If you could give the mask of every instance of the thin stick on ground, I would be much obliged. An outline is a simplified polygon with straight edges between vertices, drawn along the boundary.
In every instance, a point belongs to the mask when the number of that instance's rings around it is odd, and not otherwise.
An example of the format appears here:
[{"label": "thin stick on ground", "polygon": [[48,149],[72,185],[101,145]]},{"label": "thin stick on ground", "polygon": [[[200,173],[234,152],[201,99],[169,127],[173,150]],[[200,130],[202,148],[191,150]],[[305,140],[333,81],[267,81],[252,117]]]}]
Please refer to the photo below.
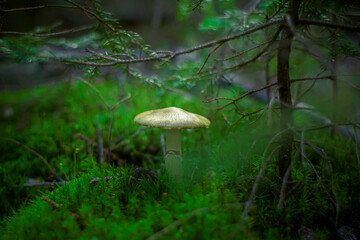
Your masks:
[{"label": "thin stick on ground", "polygon": [[[325,187],[322,183],[318,173],[317,172],[315,168],[310,161],[306,156],[303,157],[305,157],[317,176],[319,180],[320,185],[329,196],[329,198],[334,205],[336,209],[335,223],[335,227],[337,227],[338,219],[340,214],[341,208],[340,202],[339,202],[338,198],[338,194],[336,189],[334,185],[333,174],[333,170],[331,162],[327,155],[326,156],[325,150],[312,144],[312,143],[303,139],[302,139],[301,142],[306,145],[310,147],[319,155],[325,160],[327,161],[328,167],[327,169],[330,176],[330,180],[332,193],[334,195],[335,199],[336,200],[333,199],[327,191]],[[303,133],[302,134],[306,131],[303,129]],[[302,136],[302,138],[303,138],[303,134]],[[302,150],[301,153],[303,152]]]},{"label": "thin stick on ground", "polygon": [[291,166],[290,164],[286,171],[284,176],[283,179],[279,196],[279,199],[277,207],[278,209],[282,209],[286,194],[286,189],[289,177],[290,177],[291,170]]},{"label": "thin stick on ground", "polygon": [[261,168],[257,176],[256,177],[255,182],[253,186],[252,190],[247,202],[245,202],[245,205],[241,216],[240,221],[237,226],[231,237],[233,240],[240,229],[243,221],[247,215],[251,206],[252,205],[256,195],[260,181],[265,170],[267,164],[270,160],[275,152],[281,147],[279,146],[278,146],[271,152],[267,158],[263,163]]},{"label": "thin stick on ground", "polygon": [[98,161],[101,165],[103,163],[104,157],[103,142],[102,133],[100,125],[99,119],[97,116],[97,129],[98,139],[99,153],[99,157]]},{"label": "thin stick on ground", "polygon": [[269,162],[273,155],[278,149],[280,147],[278,147],[274,149],[273,150],[264,162],[257,176],[254,184],[250,195],[248,200],[245,204],[245,205],[241,218],[244,219],[247,215],[251,205],[252,205],[253,202],[258,189],[259,184],[266,167],[267,163]]},{"label": "thin stick on ground", "polygon": [[54,201],[45,197],[46,196],[42,196],[41,199],[53,206],[55,209],[59,209],[60,207],[61,206]]},{"label": "thin stick on ground", "polygon": [[229,203],[231,204],[226,204],[212,207],[204,208],[200,208],[193,211],[186,215],[182,218],[172,223],[161,230],[157,232],[153,235],[147,238],[147,240],[153,240],[158,239],[162,237],[166,234],[168,233],[175,228],[179,226],[186,221],[199,214],[214,210],[220,209],[223,208],[238,208],[243,206],[243,204],[241,203]]},{"label": "thin stick on ground", "polygon": [[46,166],[50,172],[57,180],[61,182],[65,182],[65,180],[58,176],[55,170],[51,168],[51,167],[47,160],[40,154],[34,150],[30,148],[24,144],[14,139],[5,137],[0,137],[0,140],[2,140],[14,143],[24,148],[39,158]]},{"label": "thin stick on ground", "polygon": [[42,182],[40,183],[27,183],[22,186],[27,187],[50,187],[56,185],[62,185],[68,182]]},{"label": "thin stick on ground", "polygon": [[[59,204],[54,201],[50,199],[45,197],[46,196],[42,196],[41,199],[43,200],[54,207],[56,209],[60,209],[60,204]],[[80,218],[81,217],[77,214],[70,211],[71,216],[76,220],[79,220]]]}]

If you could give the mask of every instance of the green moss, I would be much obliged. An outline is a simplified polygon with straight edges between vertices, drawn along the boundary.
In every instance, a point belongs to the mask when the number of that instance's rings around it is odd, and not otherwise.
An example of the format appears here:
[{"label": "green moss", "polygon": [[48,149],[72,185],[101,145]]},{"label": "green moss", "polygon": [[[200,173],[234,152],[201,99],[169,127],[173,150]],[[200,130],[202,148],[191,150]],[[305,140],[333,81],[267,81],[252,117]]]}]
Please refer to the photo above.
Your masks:
[{"label": "green moss", "polygon": [[[54,181],[48,170],[41,160],[21,147],[10,142],[0,141],[1,158],[0,165],[0,208],[2,217],[0,239],[143,239],[151,236],[164,229],[169,229],[162,235],[162,239],[229,239],[237,228],[236,239],[293,239],[299,237],[296,230],[303,225],[312,228],[321,240],[336,236],[335,221],[339,221],[337,226],[348,225],[355,229],[360,227],[360,203],[358,194],[360,190],[359,169],[354,149],[354,143],[341,137],[329,138],[326,131],[305,134],[304,138],[321,148],[327,153],[327,158],[306,146],[306,157],[312,162],[313,167],[294,150],[292,193],[285,199],[282,211],[277,208],[281,183],[278,177],[275,157],[270,160],[260,181],[256,197],[246,218],[240,223],[243,205],[249,198],[256,177],[264,160],[263,151],[276,131],[276,125],[270,126],[266,115],[254,124],[255,117],[241,121],[235,126],[229,127],[223,117],[234,123],[240,116],[233,111],[213,116],[211,128],[183,132],[184,184],[173,183],[166,175],[161,175],[158,180],[129,181],[132,170],[139,165],[154,170],[163,168],[160,135],[165,133],[160,129],[147,129],[132,137],[140,127],[132,123],[135,115],[146,110],[171,106],[175,106],[207,116],[207,112],[196,97],[186,98],[181,94],[135,83],[124,88],[115,87],[114,81],[95,84],[109,105],[114,104],[129,92],[133,96],[114,112],[113,132],[111,146],[122,143],[114,152],[126,162],[122,165],[114,161],[101,165],[97,164],[98,148],[92,147],[93,156],[89,160],[86,142],[77,137],[77,132],[97,142],[97,118],[102,130],[105,148],[109,145],[110,114],[97,94],[86,85],[81,82],[3,94],[0,98],[0,108],[13,107],[14,116],[0,118],[0,123],[7,127],[0,129],[0,136],[14,138],[43,155],[48,161],[68,183],[62,186],[55,186],[50,189],[23,188],[31,177],[41,181]],[[245,111],[254,111],[260,107],[252,99],[239,103],[239,108]],[[296,113],[295,118],[296,125],[303,125],[308,116]],[[45,196],[61,205],[57,210],[40,197]],[[240,94],[229,89],[222,89],[224,96],[233,97]],[[92,177],[97,177],[101,180],[96,184],[90,185]],[[70,212],[80,215],[80,219],[74,219]],[[337,218],[336,207],[337,203],[341,210]],[[103,177],[113,176],[108,182]],[[297,140],[301,141],[301,135],[296,135]]]}]

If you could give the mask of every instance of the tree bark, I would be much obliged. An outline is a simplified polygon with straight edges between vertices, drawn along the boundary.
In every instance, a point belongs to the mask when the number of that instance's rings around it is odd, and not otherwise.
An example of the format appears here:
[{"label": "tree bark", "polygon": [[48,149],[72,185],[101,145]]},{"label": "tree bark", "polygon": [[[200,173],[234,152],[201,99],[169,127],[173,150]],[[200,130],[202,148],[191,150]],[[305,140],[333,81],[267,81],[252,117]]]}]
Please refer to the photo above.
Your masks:
[{"label": "tree bark", "polygon": [[[280,107],[281,114],[280,121],[280,131],[282,131],[280,142],[281,146],[279,150],[278,161],[278,165],[280,176],[283,178],[291,162],[292,147],[293,141],[293,134],[290,128],[293,124],[293,117],[292,102],[290,82],[289,71],[289,61],[291,50],[291,44],[293,36],[292,32],[289,26],[285,25],[282,31],[278,49],[277,68],[277,79],[280,102],[281,106]],[[295,23],[298,17],[298,12],[301,0],[291,0],[287,13],[286,14],[293,20],[291,21]],[[290,174],[291,177],[291,171]]]},{"label": "tree bark", "polygon": [[[331,59],[330,68],[331,75],[332,81],[332,85],[333,105],[333,117],[332,122],[338,122],[338,108],[338,88],[337,69],[337,55],[338,54],[334,53],[335,56]],[[332,129],[331,127],[331,135],[333,138],[337,130],[337,129],[335,125]],[[331,20],[336,23],[337,21],[336,16],[334,13]],[[332,46],[332,50],[334,50],[336,46]]]}]

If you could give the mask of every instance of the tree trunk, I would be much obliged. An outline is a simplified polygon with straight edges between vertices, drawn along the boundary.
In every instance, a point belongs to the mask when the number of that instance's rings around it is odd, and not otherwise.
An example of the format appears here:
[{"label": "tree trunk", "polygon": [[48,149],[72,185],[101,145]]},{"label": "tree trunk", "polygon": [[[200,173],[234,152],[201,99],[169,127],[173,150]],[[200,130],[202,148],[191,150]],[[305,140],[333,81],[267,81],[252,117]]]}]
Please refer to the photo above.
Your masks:
[{"label": "tree trunk", "polygon": [[[330,69],[332,81],[332,85],[333,105],[333,117],[332,122],[338,122],[338,97],[338,86],[337,81],[338,83],[337,74],[337,54],[335,53],[333,54],[335,55],[332,60],[331,58]],[[331,135],[333,138],[335,134],[337,129],[335,125],[334,127],[331,128]],[[331,20],[336,23],[337,21],[336,16],[334,13]],[[334,47],[336,46],[332,46],[332,49],[336,48]]]},{"label": "tree trunk", "polygon": [[[280,118],[280,131],[282,131],[280,142],[281,146],[279,150],[278,161],[278,165],[280,176],[284,177],[287,170],[290,165],[291,161],[292,146],[293,140],[293,135],[292,130],[288,128],[293,125],[293,120],[291,90],[290,84],[289,69],[289,60],[291,49],[291,44],[293,35],[289,26],[285,25],[282,31],[278,49],[277,70],[277,79],[280,102],[281,117]],[[298,12],[301,0],[291,0],[290,5],[286,14],[291,18],[294,23],[295,23],[298,17]],[[290,175],[291,178],[291,172]]]},{"label": "tree trunk", "polygon": [[[337,76],[337,60],[335,56],[330,65],[330,67],[332,82],[333,108],[333,115],[332,122],[334,123],[338,122],[338,86],[337,81],[338,83]],[[331,137],[334,137],[335,133],[336,133],[337,127],[335,126],[331,128]]]}]

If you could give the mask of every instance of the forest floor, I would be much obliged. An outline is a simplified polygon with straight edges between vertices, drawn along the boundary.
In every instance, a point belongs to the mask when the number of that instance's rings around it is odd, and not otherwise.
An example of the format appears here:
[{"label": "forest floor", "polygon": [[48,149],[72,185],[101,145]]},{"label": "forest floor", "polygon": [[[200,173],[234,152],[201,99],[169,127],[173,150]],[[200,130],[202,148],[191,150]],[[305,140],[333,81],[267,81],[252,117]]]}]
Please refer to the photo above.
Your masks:
[{"label": "forest floor", "polygon": [[[234,111],[226,111],[213,115],[216,102],[212,105],[201,103],[201,96],[179,93],[139,83],[121,85],[109,79],[95,84],[96,90],[83,82],[77,81],[6,93],[0,96],[1,119],[0,142],[1,157],[0,193],[1,239],[175,239],[298,239],[306,233],[316,235],[317,239],[337,239],[338,230],[345,226],[355,231],[360,229],[360,169],[353,140],[340,136],[329,137],[328,130],[306,133],[297,131],[292,164],[292,183],[286,194],[281,190],[282,181],[278,176],[276,164],[276,114],[270,114],[272,110],[264,110],[260,118],[253,116],[237,122],[239,115]],[[209,129],[183,131],[183,142],[184,176],[182,181],[177,182],[168,177],[163,169],[163,144],[161,140],[165,130],[142,127],[134,124],[133,119],[139,112],[170,106],[174,106],[209,117],[212,123]],[[238,106],[243,112],[256,111],[261,105],[252,99],[244,99]],[[316,124],[304,113],[295,113],[296,126]],[[152,170],[157,176],[136,174],[136,167]],[[240,93],[224,88],[222,96],[237,97]],[[109,108],[128,96],[132,95],[110,113]],[[99,164],[100,152],[104,152],[104,163]],[[52,184],[47,187],[33,187],[46,183]]]}]

